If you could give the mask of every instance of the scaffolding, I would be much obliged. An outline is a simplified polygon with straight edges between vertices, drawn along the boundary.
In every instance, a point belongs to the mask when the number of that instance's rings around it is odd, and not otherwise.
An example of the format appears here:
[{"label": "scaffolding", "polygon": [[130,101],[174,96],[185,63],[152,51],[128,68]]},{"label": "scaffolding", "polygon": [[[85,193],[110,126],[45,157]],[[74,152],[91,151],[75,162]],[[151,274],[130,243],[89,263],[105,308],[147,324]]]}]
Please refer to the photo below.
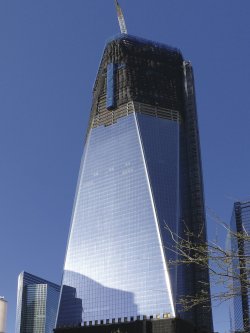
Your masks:
[{"label": "scaffolding", "polygon": [[[127,114],[124,110],[128,108],[129,112],[137,112],[153,116],[177,121],[181,120],[184,102],[183,95],[183,59],[179,50],[162,44],[149,41],[128,35],[122,35],[110,41],[105,48],[94,89],[93,94],[93,101],[91,121],[90,127],[95,127],[101,125],[110,125],[117,121],[117,119]],[[134,104],[132,108],[130,104],[132,101]]]}]

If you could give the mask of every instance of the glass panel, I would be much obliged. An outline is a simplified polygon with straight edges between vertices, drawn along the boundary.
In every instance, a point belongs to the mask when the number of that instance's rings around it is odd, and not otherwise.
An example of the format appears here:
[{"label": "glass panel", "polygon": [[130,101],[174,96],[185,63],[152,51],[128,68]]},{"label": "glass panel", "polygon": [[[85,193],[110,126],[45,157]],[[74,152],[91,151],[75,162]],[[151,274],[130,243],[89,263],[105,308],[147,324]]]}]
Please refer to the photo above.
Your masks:
[{"label": "glass panel", "polygon": [[70,303],[78,304],[77,314],[82,311],[82,318],[78,317],[78,322],[100,320],[136,317],[138,315],[162,315],[171,311],[162,256],[157,231],[153,205],[151,198],[134,113],[121,119],[114,125],[92,129],[85,149],[71,231],[65,264],[63,284],[68,296],[62,295],[57,326],[73,323]]},{"label": "glass panel", "polygon": [[16,333],[51,333],[55,327],[56,315],[58,304],[60,290],[59,286],[46,280],[40,278],[26,272],[22,272],[19,276],[18,281],[18,291],[17,310],[16,329]]},{"label": "glass panel", "polygon": [[[154,201],[156,207],[158,220],[162,238],[164,244],[165,256],[167,260],[177,260],[176,256],[170,249],[174,246],[171,235],[166,229],[166,225],[170,228],[172,232],[178,234],[179,215],[179,126],[178,122],[160,118],[153,117],[145,115],[137,114],[137,117],[145,155]],[[170,275],[173,295],[176,300],[176,285],[177,273],[176,266],[172,266],[170,270]]]}]

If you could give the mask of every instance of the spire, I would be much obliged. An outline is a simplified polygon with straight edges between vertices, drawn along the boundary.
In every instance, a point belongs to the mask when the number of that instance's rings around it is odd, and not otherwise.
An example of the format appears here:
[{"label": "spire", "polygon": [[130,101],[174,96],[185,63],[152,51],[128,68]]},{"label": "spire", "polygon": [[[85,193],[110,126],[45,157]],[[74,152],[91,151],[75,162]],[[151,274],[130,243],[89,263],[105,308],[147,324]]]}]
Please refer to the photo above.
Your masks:
[{"label": "spire", "polygon": [[127,34],[127,30],[125,20],[120,6],[118,2],[118,0],[115,0],[115,2],[118,18],[120,29],[122,34]]}]

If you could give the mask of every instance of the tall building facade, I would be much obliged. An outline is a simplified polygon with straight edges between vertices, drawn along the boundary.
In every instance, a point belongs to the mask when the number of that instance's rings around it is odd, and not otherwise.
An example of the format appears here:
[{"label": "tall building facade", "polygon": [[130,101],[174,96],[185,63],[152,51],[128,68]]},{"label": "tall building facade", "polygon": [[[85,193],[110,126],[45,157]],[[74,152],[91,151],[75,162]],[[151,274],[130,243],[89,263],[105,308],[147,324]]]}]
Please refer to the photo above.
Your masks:
[{"label": "tall building facade", "polygon": [[0,333],[6,333],[6,327],[7,311],[7,301],[3,298],[5,297],[0,297]]},{"label": "tall building facade", "polygon": [[16,319],[16,333],[52,333],[55,326],[56,316],[60,290],[60,286],[58,285],[23,271],[18,278],[17,304]]},{"label": "tall building facade", "polygon": [[[173,240],[166,226],[178,235],[183,235],[186,226],[194,232],[200,232],[205,242],[206,236],[202,175],[192,67],[190,63],[184,60],[179,50],[165,45],[123,34],[108,42],[105,48],[94,88],[92,110],[84,148],[74,206],[64,268],[61,296],[57,320],[57,327],[65,325],[86,325],[133,320],[137,318],[158,318],[175,317],[179,312],[178,298],[182,295],[195,295],[200,289],[199,281],[209,283],[208,272],[194,266],[190,268],[172,266],[168,263],[177,259],[173,249]],[[200,306],[182,315],[200,327],[204,326],[207,330],[212,331],[211,313]]]},{"label": "tall building facade", "polygon": [[[249,237],[250,233],[250,201],[245,202],[235,202],[231,222],[231,229],[232,233],[231,242],[233,257],[232,263],[234,275],[241,277],[232,281],[233,285],[233,289],[235,296],[233,299],[233,304],[231,312],[232,317],[231,320],[231,330],[238,333],[243,332],[250,333],[250,287],[249,283],[250,279],[250,241]],[[239,235],[244,235],[243,238]],[[238,235],[236,238],[235,235]]]}]

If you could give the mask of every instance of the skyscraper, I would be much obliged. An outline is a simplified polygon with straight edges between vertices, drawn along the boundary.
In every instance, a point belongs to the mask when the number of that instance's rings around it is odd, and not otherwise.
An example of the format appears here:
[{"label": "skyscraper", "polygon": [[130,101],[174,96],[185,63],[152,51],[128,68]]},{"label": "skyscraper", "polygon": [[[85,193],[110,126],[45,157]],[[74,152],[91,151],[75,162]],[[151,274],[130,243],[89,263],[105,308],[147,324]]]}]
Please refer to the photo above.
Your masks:
[{"label": "skyscraper", "polygon": [[[232,235],[231,239],[233,255],[233,274],[240,277],[232,280],[233,289],[235,296],[233,300],[233,305],[231,313],[232,317],[231,324],[231,328],[233,332],[243,332],[250,333],[250,289],[249,285],[250,277],[250,242],[249,238],[250,232],[250,201],[245,202],[236,202],[234,205],[231,221],[231,225]],[[242,237],[235,237],[235,235],[245,235]]]},{"label": "skyscraper", "polygon": [[[94,88],[92,110],[84,148],[73,212],[71,227],[65,261],[62,289],[57,321],[57,326],[101,323],[125,321],[145,317],[162,318],[170,316],[175,317],[180,309],[177,300],[180,295],[194,295],[200,290],[199,282],[209,282],[208,272],[197,267],[187,268],[170,267],[168,263],[177,259],[173,249],[173,241],[166,229],[166,224],[175,234],[182,235],[186,226],[193,232],[202,232],[204,242],[206,238],[201,162],[193,77],[191,64],[184,60],[179,50],[162,44],[123,34],[108,42],[105,48]],[[182,315],[200,327],[204,326],[207,330],[212,331],[212,321],[210,313],[200,307]]]},{"label": "skyscraper", "polygon": [[59,298],[60,286],[23,271],[18,278],[17,308],[16,317],[16,333],[52,333],[55,325],[57,307]]},{"label": "skyscraper", "polygon": [[5,297],[0,297],[0,333],[6,333],[6,327],[7,311],[7,301],[3,298]]}]

